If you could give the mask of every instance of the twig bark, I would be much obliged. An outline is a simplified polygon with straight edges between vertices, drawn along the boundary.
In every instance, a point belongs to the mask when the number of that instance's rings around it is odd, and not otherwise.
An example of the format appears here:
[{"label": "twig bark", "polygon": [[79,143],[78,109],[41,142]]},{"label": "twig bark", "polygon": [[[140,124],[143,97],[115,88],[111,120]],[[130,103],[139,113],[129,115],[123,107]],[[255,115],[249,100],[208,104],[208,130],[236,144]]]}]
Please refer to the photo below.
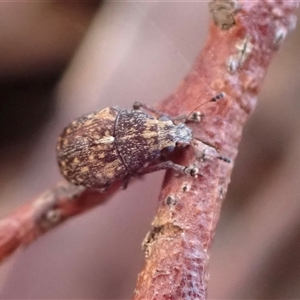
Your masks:
[{"label": "twig bark", "polygon": [[[198,105],[221,91],[226,93],[226,98],[213,106],[203,106],[205,118],[199,125],[193,127],[195,136],[215,146],[221,154],[229,157],[234,161],[244,125],[255,106],[258,92],[273,54],[279,47],[288,32],[295,27],[296,19],[294,13],[299,4],[295,1],[281,1],[214,1],[211,6],[215,24],[211,25],[208,40],[193,69],[175,93],[160,104],[160,108],[175,115],[193,111]],[[196,165],[204,175],[195,180],[187,177],[176,178],[172,172],[167,173],[160,198],[158,211],[153,223],[153,228],[144,241],[146,262],[143,270],[139,276],[133,299],[207,299],[207,287],[209,251],[217,222],[219,218],[221,204],[227,190],[233,165],[212,159],[204,163],[198,161]],[[192,148],[179,158],[179,163],[188,165],[195,162],[197,151]]]}]

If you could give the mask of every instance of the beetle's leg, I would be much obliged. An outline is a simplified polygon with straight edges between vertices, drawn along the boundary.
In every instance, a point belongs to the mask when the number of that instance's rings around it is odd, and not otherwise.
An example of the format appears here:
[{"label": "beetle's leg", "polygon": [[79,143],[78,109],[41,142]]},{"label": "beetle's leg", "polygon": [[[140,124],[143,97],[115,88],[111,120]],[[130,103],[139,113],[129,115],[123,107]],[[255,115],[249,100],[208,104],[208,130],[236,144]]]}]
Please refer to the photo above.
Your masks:
[{"label": "beetle's leg", "polygon": [[197,158],[203,161],[205,161],[211,158],[215,158],[223,161],[227,163],[231,163],[231,159],[225,156],[219,154],[219,153],[215,146],[210,144],[211,143],[204,142],[199,139],[194,137],[194,139],[201,142],[201,144],[206,144],[204,145],[211,147],[208,149],[199,149],[196,143],[194,142],[193,141],[193,145],[195,149],[197,154]]},{"label": "beetle's leg", "polygon": [[89,187],[89,189],[94,190],[98,192],[103,193],[107,192],[107,191],[110,186],[110,184],[106,184],[108,185],[104,185],[100,187]]},{"label": "beetle's leg", "polygon": [[187,175],[190,175],[194,177],[197,177],[198,173],[198,169],[192,166],[184,166],[177,164],[176,164],[171,161],[164,161],[166,162],[162,162],[155,165],[148,166],[144,168],[136,173],[138,175],[142,175],[153,172],[166,169],[172,169],[179,173]]},{"label": "beetle's leg", "polygon": [[127,189],[129,183],[132,177],[129,175],[128,175],[124,177],[123,180],[122,187],[120,187],[124,190]]}]

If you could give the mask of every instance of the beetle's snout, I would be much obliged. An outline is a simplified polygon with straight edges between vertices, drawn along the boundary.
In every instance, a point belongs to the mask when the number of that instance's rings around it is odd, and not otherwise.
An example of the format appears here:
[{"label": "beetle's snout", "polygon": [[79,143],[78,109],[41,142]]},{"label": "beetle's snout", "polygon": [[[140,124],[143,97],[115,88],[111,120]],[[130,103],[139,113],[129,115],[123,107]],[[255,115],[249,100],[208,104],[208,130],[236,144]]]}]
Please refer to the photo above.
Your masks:
[{"label": "beetle's snout", "polygon": [[181,144],[186,144],[186,145],[190,144],[190,143],[192,139],[192,131],[185,123],[181,123],[177,125],[176,126],[176,133],[175,135],[176,139],[176,143]]}]

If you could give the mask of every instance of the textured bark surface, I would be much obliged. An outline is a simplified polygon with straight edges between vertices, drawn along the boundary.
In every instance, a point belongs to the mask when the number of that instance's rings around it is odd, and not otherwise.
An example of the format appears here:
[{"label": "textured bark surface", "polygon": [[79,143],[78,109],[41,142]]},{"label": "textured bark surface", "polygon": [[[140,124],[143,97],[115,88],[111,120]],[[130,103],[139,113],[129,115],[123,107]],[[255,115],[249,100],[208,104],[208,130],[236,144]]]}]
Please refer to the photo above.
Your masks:
[{"label": "textured bark surface", "polygon": [[[217,0],[213,9],[214,19],[219,26],[212,24],[207,42],[192,70],[175,93],[160,104],[160,108],[175,115],[193,111],[197,106],[220,92],[226,92],[226,97],[217,103],[203,106],[204,120],[198,125],[191,125],[195,136],[212,145],[223,155],[227,156],[234,161],[244,125],[255,106],[258,92],[273,54],[278,48],[289,30],[294,28],[296,20],[294,12],[298,5],[296,1],[225,1],[230,5],[224,8]],[[167,173],[160,198],[158,211],[153,223],[153,228],[144,241],[146,264],[139,276],[134,299],[207,299],[207,287],[209,251],[217,222],[219,218],[221,204],[227,190],[233,165],[222,162],[215,159],[211,159],[203,163],[199,161],[195,163],[203,175],[196,179],[185,177],[177,177],[171,172]],[[195,162],[196,152],[191,148],[183,154],[178,162],[188,165]]]}]

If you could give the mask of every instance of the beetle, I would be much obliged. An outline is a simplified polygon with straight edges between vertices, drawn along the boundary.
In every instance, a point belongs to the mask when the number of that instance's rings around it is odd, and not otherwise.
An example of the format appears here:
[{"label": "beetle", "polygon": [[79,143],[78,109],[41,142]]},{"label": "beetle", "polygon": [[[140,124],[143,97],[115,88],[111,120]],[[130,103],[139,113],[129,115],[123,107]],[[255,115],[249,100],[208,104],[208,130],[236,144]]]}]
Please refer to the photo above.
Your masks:
[{"label": "beetle", "polygon": [[[59,137],[57,145],[57,158],[61,174],[74,185],[80,185],[90,188],[106,188],[115,181],[123,179],[123,187],[126,188],[130,178],[163,169],[173,169],[180,173],[197,177],[197,170],[193,167],[179,165],[169,160],[162,162],[158,160],[164,151],[172,151],[177,147],[183,147],[191,144],[193,137],[193,132],[186,122],[191,121],[199,121],[202,115],[194,110],[189,116],[181,116],[173,118],[137,101],[131,110],[109,107],[93,113],[87,114],[70,123],[63,131]],[[214,97],[209,102],[214,102],[224,97],[224,92]],[[218,156],[221,160],[228,161],[226,157]]]}]

